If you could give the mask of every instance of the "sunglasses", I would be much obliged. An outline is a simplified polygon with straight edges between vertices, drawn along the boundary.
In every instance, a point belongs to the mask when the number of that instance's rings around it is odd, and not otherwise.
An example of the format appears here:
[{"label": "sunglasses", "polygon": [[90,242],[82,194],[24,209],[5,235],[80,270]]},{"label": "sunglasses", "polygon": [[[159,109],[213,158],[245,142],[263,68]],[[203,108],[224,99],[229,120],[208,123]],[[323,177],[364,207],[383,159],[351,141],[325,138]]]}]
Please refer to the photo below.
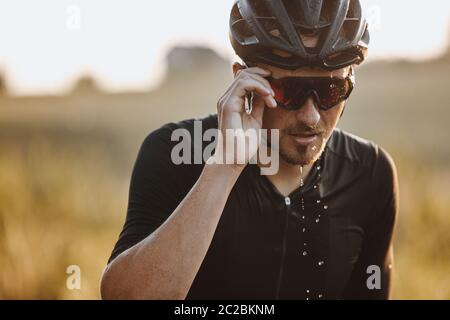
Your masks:
[{"label": "sunglasses", "polygon": [[311,77],[288,77],[279,79],[275,79],[271,77],[266,77],[275,93],[275,99],[278,105],[288,110],[298,110],[303,106],[308,98],[312,96],[321,110],[328,110],[336,106],[343,101],[347,100],[353,90],[355,83],[354,75],[350,75],[345,78]]}]

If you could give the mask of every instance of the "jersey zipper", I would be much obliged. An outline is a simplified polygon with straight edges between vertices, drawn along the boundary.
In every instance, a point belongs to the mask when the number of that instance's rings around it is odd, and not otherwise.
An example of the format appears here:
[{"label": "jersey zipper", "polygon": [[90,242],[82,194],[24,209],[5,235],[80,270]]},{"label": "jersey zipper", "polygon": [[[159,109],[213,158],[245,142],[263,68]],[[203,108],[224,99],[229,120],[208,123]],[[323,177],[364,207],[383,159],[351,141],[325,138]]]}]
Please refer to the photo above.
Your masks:
[{"label": "jersey zipper", "polygon": [[278,278],[277,284],[276,299],[279,299],[281,287],[281,285],[283,277],[284,266],[287,247],[287,239],[289,216],[291,201],[290,196],[289,198],[288,196],[284,198],[286,207],[286,210],[285,219],[283,237],[282,250],[282,254],[280,262]]}]

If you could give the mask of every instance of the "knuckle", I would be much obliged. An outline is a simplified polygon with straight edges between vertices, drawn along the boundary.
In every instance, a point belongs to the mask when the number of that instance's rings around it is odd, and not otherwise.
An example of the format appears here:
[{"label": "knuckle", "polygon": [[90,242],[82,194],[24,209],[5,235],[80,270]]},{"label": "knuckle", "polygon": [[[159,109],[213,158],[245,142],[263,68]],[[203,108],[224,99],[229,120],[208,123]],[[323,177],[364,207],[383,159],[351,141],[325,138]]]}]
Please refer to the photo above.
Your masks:
[{"label": "knuckle", "polygon": [[237,80],[236,83],[237,86],[245,86],[246,82],[246,80],[242,78],[241,78]]},{"label": "knuckle", "polygon": [[251,78],[252,77],[248,74],[244,74],[241,78],[243,80],[250,80]]}]

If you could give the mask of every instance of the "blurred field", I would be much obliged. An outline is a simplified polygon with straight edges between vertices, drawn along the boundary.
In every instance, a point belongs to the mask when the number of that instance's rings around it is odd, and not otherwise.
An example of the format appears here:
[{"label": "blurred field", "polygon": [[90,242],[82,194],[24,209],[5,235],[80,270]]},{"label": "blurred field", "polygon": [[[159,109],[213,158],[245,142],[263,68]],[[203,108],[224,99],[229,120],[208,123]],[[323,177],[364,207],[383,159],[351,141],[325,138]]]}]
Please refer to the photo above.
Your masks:
[{"label": "blurred field", "polygon": [[[215,112],[216,101],[225,89],[230,78],[230,64],[208,50],[179,48],[169,54],[168,76],[160,87],[152,91],[109,94],[98,90],[90,79],[85,79],[67,95],[51,97],[12,97],[0,89],[0,298],[98,299],[100,275],[123,223],[127,202],[129,178],[138,148],[146,134],[163,123]],[[376,62],[363,67],[357,73],[358,86],[339,126],[349,131],[379,143],[392,154],[397,164],[400,181],[401,211],[395,240],[396,262],[395,266],[394,299],[450,299],[450,198],[450,144],[446,141],[450,135],[449,110],[450,56],[421,63],[399,62]],[[82,279],[81,290],[67,290],[65,269],[70,265],[80,265]]]}]

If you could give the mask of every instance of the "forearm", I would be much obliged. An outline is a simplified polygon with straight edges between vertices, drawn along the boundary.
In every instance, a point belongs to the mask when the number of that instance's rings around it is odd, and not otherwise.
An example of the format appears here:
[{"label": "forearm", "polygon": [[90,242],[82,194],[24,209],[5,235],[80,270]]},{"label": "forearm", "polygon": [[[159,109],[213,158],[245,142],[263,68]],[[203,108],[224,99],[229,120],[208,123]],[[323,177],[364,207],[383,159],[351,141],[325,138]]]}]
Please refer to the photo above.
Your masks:
[{"label": "forearm", "polygon": [[206,165],[197,182],[168,219],[158,229],[145,239],[120,255],[108,266],[103,275],[101,287],[103,298],[110,299],[118,298],[129,299],[181,299],[185,298],[206,254],[213,237],[221,215],[231,190],[239,176],[241,170],[225,165]]}]

